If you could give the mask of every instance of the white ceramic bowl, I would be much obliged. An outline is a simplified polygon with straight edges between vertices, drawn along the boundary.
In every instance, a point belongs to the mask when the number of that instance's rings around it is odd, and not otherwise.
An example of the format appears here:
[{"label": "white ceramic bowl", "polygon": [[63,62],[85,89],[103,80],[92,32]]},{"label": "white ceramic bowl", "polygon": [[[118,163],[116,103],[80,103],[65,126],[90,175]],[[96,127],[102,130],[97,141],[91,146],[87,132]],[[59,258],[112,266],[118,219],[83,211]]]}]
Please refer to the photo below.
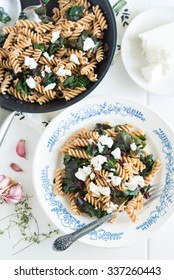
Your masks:
[{"label": "white ceramic bowl", "polygon": [[102,97],[87,99],[65,110],[56,117],[48,126],[41,137],[36,150],[33,167],[33,174],[35,189],[39,201],[48,216],[57,227],[65,233],[69,233],[78,229],[87,223],[91,222],[93,218],[82,216],[76,216],[72,213],[68,204],[64,197],[53,195],[53,182],[55,169],[62,166],[62,157],[59,151],[64,142],[76,131],[84,127],[88,128],[93,127],[95,123],[109,121],[111,124],[130,123],[146,132],[147,137],[148,147],[152,154],[162,162],[162,168],[154,183],[158,182],[164,184],[164,188],[163,193],[160,198],[151,203],[150,207],[144,209],[138,213],[138,220],[136,224],[131,221],[126,213],[120,213],[117,220],[114,224],[107,223],[80,239],[83,242],[92,245],[107,247],[116,247],[123,246],[134,243],[147,238],[164,224],[174,210],[174,183],[173,179],[174,173],[174,136],[172,131],[161,117],[149,108],[139,103],[121,98],[114,99]]}]

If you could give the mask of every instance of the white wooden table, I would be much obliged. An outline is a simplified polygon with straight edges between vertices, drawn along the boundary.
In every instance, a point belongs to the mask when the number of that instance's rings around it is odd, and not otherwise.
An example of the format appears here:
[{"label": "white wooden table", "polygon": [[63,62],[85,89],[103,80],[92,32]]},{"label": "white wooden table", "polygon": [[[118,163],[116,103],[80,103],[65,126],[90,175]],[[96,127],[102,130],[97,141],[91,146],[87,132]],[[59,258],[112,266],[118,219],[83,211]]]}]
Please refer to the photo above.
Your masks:
[{"label": "white wooden table", "polygon": [[[40,244],[33,245],[19,254],[12,256],[13,252],[12,248],[14,243],[13,236],[9,239],[8,235],[0,236],[0,259],[4,260],[27,259],[38,259],[42,260],[47,259],[51,260],[55,259],[60,260],[73,260],[77,259],[86,260],[122,260],[126,259],[133,260],[161,259],[160,260],[174,259],[174,214],[165,225],[149,239],[143,242],[123,248],[101,248],[89,246],[76,241],[67,251],[61,252],[54,252],[51,247],[52,242],[55,238],[55,236],[51,239],[46,240]],[[0,152],[0,174],[6,174],[13,177],[16,176],[23,185],[27,194],[34,195],[33,199],[31,200],[33,211],[39,222],[40,231],[44,231],[50,222],[41,208],[38,204],[35,196],[32,182],[32,161],[35,148],[41,132],[36,130],[32,123],[28,126],[24,123],[15,118],[9,130]],[[108,95],[114,96],[116,100],[118,96],[135,100],[149,106],[165,118],[169,125],[174,129],[174,97],[165,97],[151,94],[143,90],[132,81],[125,70],[120,57],[111,67],[103,81],[88,98],[93,96]],[[139,12],[150,7],[160,5],[174,5],[174,0],[130,0],[129,2],[136,7]],[[28,160],[18,158],[15,152],[15,145],[20,138],[26,139],[28,155]],[[10,162],[15,161],[24,167],[24,172],[16,175],[9,167]],[[9,205],[1,205],[0,217],[5,216],[9,211]],[[12,234],[17,235],[16,230]]]}]

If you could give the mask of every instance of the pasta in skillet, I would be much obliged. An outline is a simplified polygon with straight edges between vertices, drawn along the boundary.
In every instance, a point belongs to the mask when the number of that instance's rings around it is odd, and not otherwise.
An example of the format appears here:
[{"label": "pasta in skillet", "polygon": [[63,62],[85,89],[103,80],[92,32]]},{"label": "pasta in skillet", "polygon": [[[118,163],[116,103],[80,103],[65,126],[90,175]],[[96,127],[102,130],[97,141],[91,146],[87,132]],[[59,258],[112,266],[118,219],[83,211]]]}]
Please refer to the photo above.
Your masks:
[{"label": "pasta in skillet", "polygon": [[50,22],[34,22],[27,19],[19,19],[13,27],[5,26],[3,29],[4,34],[0,41],[0,93],[4,95],[9,94],[27,102],[36,102],[41,105],[51,100],[63,98],[67,101],[75,97],[85,91],[92,83],[96,82],[98,78],[95,72],[98,64],[104,59],[105,53],[103,42],[104,31],[109,28],[104,15],[99,6],[92,6],[88,0],[80,0],[66,1],[58,0],[59,8],[54,8],[52,17]]},{"label": "pasta in skillet", "polygon": [[[161,167],[161,163],[158,159],[154,159],[152,154],[148,154],[146,150],[146,135],[140,130],[129,124],[111,126],[105,122],[105,124],[97,123],[94,128],[90,130],[82,129],[72,136],[63,146],[61,150],[64,156],[64,169],[57,168],[55,173],[54,186],[54,191],[56,195],[62,195],[67,196],[70,201],[71,208],[74,213],[80,215],[85,213],[91,216],[95,216],[99,218],[110,213],[117,213],[123,211],[127,213],[132,221],[136,223],[137,217],[136,211],[142,209],[144,200],[149,198],[149,191],[151,187],[150,183]],[[110,221],[115,221],[115,218]]]}]

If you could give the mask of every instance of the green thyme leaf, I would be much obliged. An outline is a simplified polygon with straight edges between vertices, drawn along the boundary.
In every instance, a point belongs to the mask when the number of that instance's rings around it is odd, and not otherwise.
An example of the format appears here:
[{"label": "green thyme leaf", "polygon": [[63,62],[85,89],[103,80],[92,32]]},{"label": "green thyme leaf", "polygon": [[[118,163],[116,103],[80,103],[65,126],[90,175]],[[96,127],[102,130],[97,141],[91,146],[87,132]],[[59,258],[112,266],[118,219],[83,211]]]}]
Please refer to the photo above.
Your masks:
[{"label": "green thyme leaf", "polygon": [[29,204],[29,200],[30,198],[29,196],[25,196],[23,200],[14,205],[13,213],[1,219],[0,221],[7,220],[8,220],[8,226],[5,228],[0,230],[0,235],[4,235],[6,233],[10,234],[10,230],[14,228],[15,227],[19,232],[21,236],[19,238],[18,243],[17,241],[13,247],[15,249],[17,245],[23,241],[27,242],[28,243],[25,247],[18,251],[13,254],[14,255],[26,249],[32,245],[34,244],[38,244],[45,240],[46,239],[51,238],[53,234],[58,234],[58,229],[53,229],[52,231],[50,224],[48,224],[48,232],[40,233],[39,230],[39,226],[37,221],[32,212],[32,208]]}]

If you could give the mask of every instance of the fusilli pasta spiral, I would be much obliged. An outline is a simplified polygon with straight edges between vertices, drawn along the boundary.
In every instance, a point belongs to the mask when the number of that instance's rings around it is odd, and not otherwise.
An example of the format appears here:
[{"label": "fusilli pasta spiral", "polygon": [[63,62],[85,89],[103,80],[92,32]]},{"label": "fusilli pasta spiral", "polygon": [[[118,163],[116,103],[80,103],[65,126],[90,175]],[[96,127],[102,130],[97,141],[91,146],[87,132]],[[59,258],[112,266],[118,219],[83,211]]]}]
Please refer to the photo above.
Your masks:
[{"label": "fusilli pasta spiral", "polygon": [[[64,155],[64,169],[61,171],[63,175],[59,174],[60,168],[55,171],[55,189],[58,189],[66,195],[68,191],[68,197],[70,197],[73,212],[84,212],[91,216],[101,217],[110,213],[117,213],[125,211],[133,222],[137,222],[137,211],[142,209],[144,200],[148,198],[148,193],[151,187],[150,183],[152,179],[161,167],[161,163],[158,159],[154,160],[152,154],[148,154],[145,149],[146,143],[145,134],[130,124],[122,124],[111,127],[108,122],[103,124],[96,124],[94,128],[89,130],[82,129],[74,134],[66,141],[61,150]],[[134,152],[138,157],[131,156],[132,147]],[[114,222],[116,218],[115,216],[110,222]],[[62,182],[61,187],[58,183]],[[139,137],[138,142],[136,137]]]}]

